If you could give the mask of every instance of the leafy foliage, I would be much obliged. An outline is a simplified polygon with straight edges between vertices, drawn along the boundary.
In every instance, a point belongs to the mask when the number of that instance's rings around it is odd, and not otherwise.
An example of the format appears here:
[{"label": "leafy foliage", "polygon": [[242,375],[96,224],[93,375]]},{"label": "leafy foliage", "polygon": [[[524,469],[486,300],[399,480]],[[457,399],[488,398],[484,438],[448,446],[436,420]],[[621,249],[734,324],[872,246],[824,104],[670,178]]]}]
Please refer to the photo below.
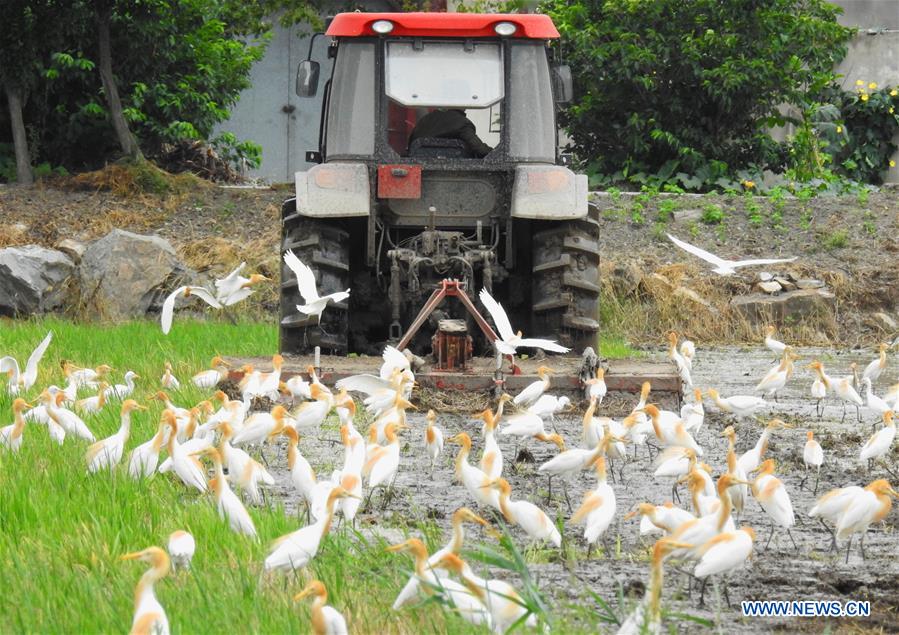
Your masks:
[{"label": "leafy foliage", "polygon": [[896,87],[879,87],[875,84],[858,80],[855,91],[845,91],[836,86],[829,87],[821,97],[837,114],[838,120],[830,126],[817,128],[817,132],[825,141],[824,151],[831,157],[835,171],[857,181],[876,184],[882,183],[885,170],[891,167],[890,158],[899,149],[893,140],[899,131],[899,92]]},{"label": "leafy foliage", "polygon": [[674,182],[687,189],[735,183],[766,168],[782,169],[787,161],[785,148],[771,137],[767,127],[785,122],[779,106],[800,103],[808,88],[822,86],[833,79],[833,65],[843,57],[852,31],[835,22],[839,9],[822,0],[739,0],[734,2],[663,0],[550,0],[544,5],[565,38],[565,57],[571,64],[578,93],[563,117],[580,157],[591,157],[593,172],[615,176],[612,180],[625,180],[634,175],[655,175],[655,183]]}]

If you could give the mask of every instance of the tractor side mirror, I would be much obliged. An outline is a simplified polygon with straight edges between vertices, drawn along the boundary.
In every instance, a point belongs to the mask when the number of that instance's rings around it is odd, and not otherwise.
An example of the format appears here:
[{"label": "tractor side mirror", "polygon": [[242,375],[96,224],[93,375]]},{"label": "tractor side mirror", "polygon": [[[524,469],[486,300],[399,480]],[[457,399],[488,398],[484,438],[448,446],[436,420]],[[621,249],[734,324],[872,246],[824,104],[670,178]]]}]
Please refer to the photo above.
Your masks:
[{"label": "tractor side mirror", "polygon": [[562,104],[566,104],[571,102],[573,98],[573,83],[571,69],[569,65],[557,65],[552,68],[552,74],[554,95],[556,103]]},{"label": "tractor side mirror", "polygon": [[320,63],[307,59],[299,63],[297,71],[295,92],[300,97],[312,97],[316,95],[320,71]]}]

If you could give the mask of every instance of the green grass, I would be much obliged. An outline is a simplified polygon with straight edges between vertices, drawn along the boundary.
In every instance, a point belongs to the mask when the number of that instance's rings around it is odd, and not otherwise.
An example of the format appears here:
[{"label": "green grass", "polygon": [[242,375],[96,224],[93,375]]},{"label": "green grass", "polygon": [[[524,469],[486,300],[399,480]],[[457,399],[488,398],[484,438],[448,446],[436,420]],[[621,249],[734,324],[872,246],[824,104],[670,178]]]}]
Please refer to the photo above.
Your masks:
[{"label": "green grass", "polygon": [[[163,406],[146,398],[154,391],[167,360],[185,386],[172,399],[179,404],[192,404],[207,396],[193,387],[188,377],[206,367],[212,355],[267,355],[277,350],[277,328],[273,325],[177,321],[169,336],[163,336],[155,323],[137,322],[106,326],[46,320],[0,323],[0,354],[12,354],[22,361],[50,329],[55,337],[41,364],[38,386],[64,383],[60,363],[65,359],[87,367],[107,363],[115,368],[114,380],[130,369],[141,375],[134,397],[151,408],[135,415],[124,461],[111,473],[87,474],[84,456],[88,443],[69,437],[61,448],[52,443],[43,427],[28,424],[19,454],[0,451],[0,585],[0,632],[122,633],[130,627],[133,608],[133,588],[147,565],[117,560],[123,554],[153,545],[164,546],[171,531],[184,528],[195,536],[198,546],[191,573],[177,572],[156,586],[174,633],[309,633],[309,602],[295,603],[290,599],[305,582],[295,576],[264,578],[260,570],[272,540],[302,525],[296,517],[287,517],[282,506],[249,509],[261,539],[257,543],[234,533],[219,519],[211,498],[189,491],[168,474],[138,482],[127,477],[127,451],[153,435]],[[345,614],[353,632],[474,632],[467,624],[432,602],[396,613],[389,606],[411,571],[410,559],[385,552],[386,542],[345,526],[331,533],[309,570],[327,585],[330,603]],[[115,432],[120,422],[113,408],[86,420],[99,440]],[[406,532],[424,537],[432,550],[447,538],[422,520],[406,519]],[[622,338],[604,336],[599,343],[603,356],[618,357],[634,353]],[[11,399],[0,389],[0,426],[11,421]],[[36,386],[25,397],[32,401],[39,391]],[[540,601],[532,587],[533,602]]]},{"label": "green grass", "polygon": [[[293,577],[262,580],[261,566],[273,539],[301,526],[296,517],[287,517],[281,506],[250,510],[261,539],[257,543],[232,532],[218,516],[211,499],[189,491],[169,476],[158,474],[144,483],[129,479],[124,462],[112,473],[88,474],[83,456],[88,444],[69,437],[61,448],[52,443],[43,427],[28,425],[19,454],[0,451],[0,589],[0,632],[125,633],[131,625],[134,586],[147,565],[117,560],[120,555],[154,545],[165,546],[169,532],[184,528],[194,534],[198,545],[192,572],[172,575],[157,586],[157,594],[167,613],[174,633],[310,632],[309,603],[293,603],[290,598],[302,588],[303,581]],[[128,450],[153,435],[162,406],[146,400],[169,359],[184,383],[216,353],[239,355],[272,353],[277,349],[275,326],[260,324],[230,325],[177,321],[170,336],[163,337],[154,323],[130,323],[114,326],[77,325],[55,320],[0,324],[0,352],[23,359],[51,328],[55,338],[41,365],[38,384],[62,383],[61,358],[87,365],[110,363],[117,379],[129,368],[141,375],[135,397],[151,411],[135,415]],[[468,632],[465,624],[433,604],[396,614],[388,606],[409,575],[410,561],[385,552],[383,542],[368,539],[346,527],[330,534],[310,571],[326,583],[331,603],[344,613],[356,632]],[[86,422],[100,439],[118,429],[118,415],[109,409]],[[203,397],[192,385],[173,398],[178,403],[192,403]],[[10,399],[2,389],[0,396],[0,424],[11,418]],[[25,397],[34,399],[37,387]]]}]

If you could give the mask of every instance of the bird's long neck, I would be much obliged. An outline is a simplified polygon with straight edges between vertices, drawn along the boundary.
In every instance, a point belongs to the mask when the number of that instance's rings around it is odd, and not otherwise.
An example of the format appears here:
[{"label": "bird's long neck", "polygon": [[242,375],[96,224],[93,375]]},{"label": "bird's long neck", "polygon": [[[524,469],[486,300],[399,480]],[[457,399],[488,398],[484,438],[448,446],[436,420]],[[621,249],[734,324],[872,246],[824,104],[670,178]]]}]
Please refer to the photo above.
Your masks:
[{"label": "bird's long neck", "polygon": [[461,479],[463,468],[467,463],[467,460],[470,452],[471,444],[463,442],[455,460],[455,468],[457,477]]},{"label": "bird's long neck", "polygon": [[324,610],[327,600],[327,594],[317,594],[313,602],[311,612],[311,617],[313,632],[317,635],[326,635],[327,631],[327,625]]},{"label": "bird's long neck", "polygon": [[322,536],[323,536],[329,533],[333,518],[335,505],[338,497],[336,492],[332,492],[329,496],[327,502],[326,511],[322,523]]},{"label": "bird's long neck", "polygon": [[293,470],[294,466],[296,463],[299,454],[297,444],[290,440],[287,447],[287,461],[288,469]]},{"label": "bird's long neck", "polygon": [[723,531],[725,525],[730,517],[732,501],[728,492],[728,488],[719,488],[719,493],[720,506],[718,518],[717,529],[719,533]]},{"label": "bird's long neck", "polygon": [[450,553],[459,553],[464,543],[464,532],[463,521],[459,520],[458,522],[453,521],[453,534],[449,546]]},{"label": "bird's long neck", "polygon": [[767,450],[771,432],[770,428],[766,427],[757,442],[755,448],[758,452],[760,458],[765,454]]},{"label": "bird's long neck", "polygon": [[514,523],[514,519],[509,506],[510,500],[510,492],[507,490],[502,490],[499,495],[499,501],[500,509],[507,522]]},{"label": "bird's long neck", "polygon": [[215,461],[215,477],[208,482],[208,485],[214,494],[217,501],[221,498],[226,483],[222,463],[219,461]]},{"label": "bird's long neck", "polygon": [[142,602],[146,598],[155,598],[154,586],[155,582],[165,577],[168,571],[168,566],[159,565],[151,568],[144,573],[138,583],[135,589],[135,609],[139,608]]},{"label": "bird's long neck", "polygon": [[879,356],[878,367],[881,369],[885,368],[886,364],[886,354],[885,350],[881,350],[879,354]]},{"label": "bird's long neck", "polygon": [[131,420],[131,416],[130,412],[126,412],[121,414],[121,420],[120,424],[119,433],[124,436],[125,440],[130,436]]}]

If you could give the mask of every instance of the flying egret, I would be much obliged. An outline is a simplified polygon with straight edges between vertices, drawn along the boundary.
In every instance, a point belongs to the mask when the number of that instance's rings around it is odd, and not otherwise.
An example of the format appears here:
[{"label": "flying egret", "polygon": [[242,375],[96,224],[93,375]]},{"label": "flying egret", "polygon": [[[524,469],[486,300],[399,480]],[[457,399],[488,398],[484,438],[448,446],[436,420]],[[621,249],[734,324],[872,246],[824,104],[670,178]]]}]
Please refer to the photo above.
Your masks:
[{"label": "flying egret", "polygon": [[298,290],[306,304],[296,306],[298,311],[308,316],[315,316],[320,324],[322,314],[329,303],[338,303],[348,298],[350,294],[350,289],[333,293],[323,296],[319,296],[313,271],[307,266],[294,254],[292,250],[288,250],[283,257],[285,263],[293,272],[297,280]]},{"label": "flying egret", "polygon": [[176,299],[180,297],[186,299],[194,297],[199,298],[215,309],[221,309],[222,306],[212,293],[204,287],[200,286],[191,286],[182,286],[174,290],[163,302],[160,321],[163,334],[168,334],[171,329]]},{"label": "flying egret", "polygon": [[20,367],[17,360],[10,356],[0,358],[0,373],[7,373],[9,377],[7,390],[10,395],[17,395],[30,389],[36,383],[38,374],[38,366],[52,339],[53,335],[51,330],[42,341],[32,352],[27,360],[24,372],[20,372]]},{"label": "flying egret", "polygon": [[490,314],[498,330],[498,339],[494,342],[496,348],[501,354],[515,356],[517,348],[538,348],[546,351],[566,354],[570,349],[560,345],[555,341],[543,339],[523,338],[522,331],[514,332],[508,317],[501,304],[494,299],[485,287],[480,293],[481,301]]},{"label": "flying egret", "polygon": [[144,573],[137,584],[134,595],[135,608],[132,624],[131,633],[146,633],[156,635],[168,635],[170,631],[166,613],[156,597],[154,589],[154,585],[170,573],[170,558],[163,549],[153,546],[140,551],[120,556],[120,560],[139,560],[150,564],[151,568]]},{"label": "flying egret", "polygon": [[214,285],[216,289],[215,297],[222,306],[231,306],[249,297],[254,292],[253,285],[270,280],[266,276],[259,274],[251,274],[248,278],[239,274],[245,266],[244,261],[224,278],[215,280]]},{"label": "flying egret", "polygon": [[755,259],[735,261],[723,259],[707,251],[683,241],[668,233],[667,236],[675,245],[697,257],[713,265],[712,271],[723,276],[731,275],[736,273],[736,268],[740,267],[773,264],[796,261],[796,257],[781,259]]}]

